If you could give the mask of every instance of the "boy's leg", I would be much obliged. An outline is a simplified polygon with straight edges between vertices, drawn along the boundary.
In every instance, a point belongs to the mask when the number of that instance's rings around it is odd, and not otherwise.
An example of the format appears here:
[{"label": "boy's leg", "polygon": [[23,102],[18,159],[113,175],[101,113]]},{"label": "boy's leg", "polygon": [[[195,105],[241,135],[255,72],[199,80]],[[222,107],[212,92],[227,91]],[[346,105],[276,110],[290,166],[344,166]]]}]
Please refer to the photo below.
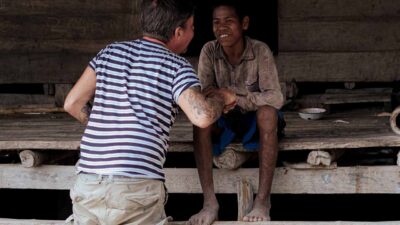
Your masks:
[{"label": "boy's leg", "polygon": [[269,212],[270,208],[270,200],[269,200],[274,172],[276,164],[278,149],[277,127],[278,121],[277,111],[275,108],[268,106],[261,106],[257,112],[257,124],[259,131],[260,140],[259,141],[259,184],[258,193],[253,204],[253,208],[250,213],[243,218],[244,221],[257,221],[270,220]]}]

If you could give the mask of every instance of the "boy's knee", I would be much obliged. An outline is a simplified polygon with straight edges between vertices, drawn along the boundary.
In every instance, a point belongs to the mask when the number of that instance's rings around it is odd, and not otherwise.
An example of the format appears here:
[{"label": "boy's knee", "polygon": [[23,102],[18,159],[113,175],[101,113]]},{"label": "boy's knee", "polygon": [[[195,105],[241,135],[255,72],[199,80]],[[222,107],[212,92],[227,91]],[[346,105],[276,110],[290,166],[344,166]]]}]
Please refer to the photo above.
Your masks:
[{"label": "boy's knee", "polygon": [[268,130],[266,131],[276,132],[277,126],[278,116],[277,112],[278,113],[276,109],[270,106],[262,106],[258,108],[257,113],[257,124],[260,128],[264,128]]}]

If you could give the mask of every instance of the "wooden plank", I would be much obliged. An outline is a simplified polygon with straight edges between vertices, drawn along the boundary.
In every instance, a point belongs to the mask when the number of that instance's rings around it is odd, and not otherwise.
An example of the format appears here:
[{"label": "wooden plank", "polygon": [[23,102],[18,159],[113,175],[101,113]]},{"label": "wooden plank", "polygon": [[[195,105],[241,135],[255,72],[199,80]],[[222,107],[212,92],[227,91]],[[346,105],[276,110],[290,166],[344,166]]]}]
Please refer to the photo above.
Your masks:
[{"label": "wooden plank", "polygon": [[55,100],[54,96],[39,94],[0,94],[0,107],[8,106],[29,105],[39,104],[42,105],[54,105]]},{"label": "wooden plank", "polygon": [[344,93],[340,94],[325,94],[322,96],[322,100],[324,104],[328,105],[335,104],[358,103],[366,103],[377,102],[390,103],[391,101],[391,97],[390,93],[389,95],[384,93],[374,94],[369,93],[361,94],[355,94]]},{"label": "wooden plank", "polygon": [[279,21],[279,49],[281,52],[304,51],[302,52],[313,51],[352,52],[384,51],[400,50],[400,42],[398,37],[400,37],[400,17],[395,20],[351,21],[344,21],[340,20],[332,21],[292,21],[288,22],[284,21]]},{"label": "wooden plank", "polygon": [[116,0],[112,1],[104,0],[94,0],[76,1],[54,0],[21,0],[17,1],[9,0],[0,0],[0,15],[45,15],[52,14],[56,15],[63,14],[77,15],[100,14],[125,13],[128,14],[137,13],[139,9],[139,0]]},{"label": "wooden plank", "polygon": [[387,52],[378,52],[346,53],[334,52],[330,53],[312,52],[281,52],[277,57],[278,70],[282,80],[289,82],[294,80],[298,82],[391,82],[400,80],[400,75],[398,72],[400,69],[400,51],[389,51]]},{"label": "wooden plank", "polygon": [[80,54],[58,53],[39,53],[37,54],[0,54],[0,68],[3,68],[0,72],[0,83],[72,83],[76,82],[89,62],[96,54]]},{"label": "wooden plank", "polygon": [[[352,194],[381,193],[389,194],[400,193],[400,167],[396,166],[373,166],[371,167],[340,167],[336,169],[320,170],[295,169],[284,167],[279,167],[275,170],[275,174],[271,193],[300,194]],[[72,188],[75,178],[75,166],[43,166],[36,168],[25,168],[17,164],[0,164],[0,188],[27,189],[59,189],[64,190]],[[255,194],[257,192],[258,182],[258,168],[233,170],[214,169],[214,181],[216,193],[237,193],[237,182],[245,178],[254,189]],[[166,185],[170,193],[202,193],[196,168],[166,168]]]},{"label": "wooden plank", "polygon": [[316,1],[312,0],[278,0],[278,14],[280,19],[290,20],[301,20],[319,18],[317,19],[326,18],[335,18],[339,17],[356,18],[385,17],[400,17],[400,5],[398,0],[354,0],[350,1],[346,0],[320,0]]},{"label": "wooden plank", "polygon": [[[286,112],[285,117],[287,124],[285,131],[285,136],[279,144],[281,150],[325,150],[342,148],[347,149],[377,147],[400,147],[400,140],[397,134],[391,130],[389,116],[378,116],[381,111],[373,110],[367,110],[363,111],[357,110],[353,112],[345,112],[326,115],[322,120],[308,121],[300,119],[296,112]],[[79,148],[79,144],[84,128],[85,127],[65,113],[28,115],[21,114],[15,115],[6,115],[0,116],[0,150],[27,149],[43,149],[76,150]],[[192,126],[183,114],[180,113],[171,131],[171,145],[169,151],[174,152],[189,152],[193,150],[192,139]],[[240,146],[240,144],[236,144],[235,148]]]},{"label": "wooden plank", "polygon": [[[399,225],[400,221],[365,222],[343,221],[331,221],[327,222],[309,221],[275,221],[253,222],[227,221],[217,221],[212,224],[215,225]],[[60,220],[40,220],[18,219],[14,219],[0,218],[0,225],[65,225],[64,221]],[[176,221],[167,223],[170,225],[185,225],[187,221]]]},{"label": "wooden plank", "polygon": [[[3,54],[7,53],[8,54],[24,53],[25,55],[28,51],[30,54],[35,53],[58,53],[62,52],[75,53],[84,53],[94,55],[107,45],[115,41],[117,41],[116,38],[112,39],[103,39],[99,40],[85,39],[74,40],[64,39],[46,40],[34,41],[31,39],[21,39],[2,37],[4,38],[0,38],[0,52]],[[121,39],[122,42],[122,37],[117,39]]]},{"label": "wooden plank", "polygon": [[35,15],[31,16],[15,15],[17,16],[0,15],[0,37],[6,38],[25,39],[36,41],[60,39],[70,39],[74,40],[87,39],[100,39],[129,38],[140,33],[140,27],[137,26],[139,19],[139,15],[135,14],[119,15],[121,14],[103,14],[105,15],[91,16],[84,16],[80,15],[76,16],[66,15],[56,15],[58,16],[47,15],[39,16]]}]

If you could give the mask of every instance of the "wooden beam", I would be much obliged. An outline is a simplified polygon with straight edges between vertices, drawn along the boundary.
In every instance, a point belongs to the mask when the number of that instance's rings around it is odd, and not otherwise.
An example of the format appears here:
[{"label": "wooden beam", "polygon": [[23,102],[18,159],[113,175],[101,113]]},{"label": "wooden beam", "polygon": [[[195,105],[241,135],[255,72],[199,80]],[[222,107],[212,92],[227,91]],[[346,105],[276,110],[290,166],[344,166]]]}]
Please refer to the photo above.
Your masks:
[{"label": "wooden beam", "polygon": [[331,18],[335,19],[340,17],[360,19],[365,19],[379,17],[399,17],[400,7],[397,0],[354,0],[350,1],[346,0],[318,0],[318,2],[311,0],[278,0],[278,15],[280,19],[291,20],[317,19],[326,18]]},{"label": "wooden beam", "polygon": [[140,10],[138,5],[139,1],[135,0],[113,0],[112,2],[103,0],[91,0],[79,1],[67,2],[63,0],[25,0],[23,1],[1,1],[0,8],[0,14],[5,15],[46,15],[51,14],[56,15],[65,14],[82,16],[82,15],[105,14],[121,13],[129,14],[136,13]]},{"label": "wooden beam", "polygon": [[[76,53],[81,53],[94,55],[107,45],[117,40],[115,39],[100,39],[102,40],[94,39],[83,39],[77,40],[63,39],[47,40],[33,41],[29,39],[16,39],[10,38],[4,37],[6,38],[0,38],[0,52],[3,54],[15,54],[17,53],[22,54],[26,54],[28,51],[30,54],[37,53],[59,53],[63,52]],[[121,39],[122,37],[118,38]]]},{"label": "wooden beam", "polygon": [[54,105],[55,100],[54,96],[39,94],[0,94],[0,106],[1,108],[5,107],[29,105],[33,105],[37,104],[42,105]]},{"label": "wooden beam", "polygon": [[278,70],[282,80],[287,82],[295,80],[297,82],[391,82],[400,80],[399,68],[400,62],[400,51],[390,51],[386,52],[377,52],[347,53],[333,52],[329,53],[309,52],[281,52],[277,57]]},{"label": "wooden beam", "polygon": [[58,53],[46,54],[48,53],[42,53],[40,54],[0,54],[0,67],[3,68],[0,72],[0,83],[72,83],[76,82],[89,62],[96,54],[80,54]]},{"label": "wooden beam", "polygon": [[122,38],[127,39],[133,36],[140,34],[140,26],[137,26],[139,19],[139,14],[105,14],[88,16],[65,14],[66,13],[59,15],[43,15],[39,16],[21,15],[4,15],[0,14],[0,37],[5,38],[19,39],[37,41],[45,40],[64,39],[74,40],[87,39],[115,39]]},{"label": "wooden beam", "polygon": [[290,52],[294,51],[307,52],[313,51],[318,52],[361,52],[384,51],[400,50],[400,42],[398,38],[400,35],[400,18],[396,20],[350,21],[343,21],[339,19],[332,21],[279,21],[279,52]]},{"label": "wooden beam", "polygon": [[[311,221],[276,221],[254,222],[227,221],[217,221],[212,224],[215,225],[399,225],[400,221],[381,221],[369,222],[339,221],[329,221],[325,222]],[[0,218],[0,225],[63,225],[65,224],[63,220],[44,220],[22,219],[14,219]],[[168,225],[185,225],[187,221],[176,221],[174,222],[169,222]]]},{"label": "wooden beam", "polygon": [[327,105],[334,104],[357,103],[363,103],[376,102],[389,103],[391,102],[392,88],[365,88],[363,89],[355,89],[351,90],[343,89],[327,89],[322,96],[322,102]]},{"label": "wooden beam", "polygon": [[[285,136],[279,144],[279,148],[284,151],[291,150],[324,150],[365,148],[376,147],[400,147],[400,140],[397,134],[392,131],[388,123],[389,118],[384,116],[378,116],[380,111],[375,112],[370,110],[366,112],[358,111],[353,112],[329,114],[325,116],[322,120],[311,121],[307,121],[300,119],[296,112],[289,112],[285,113],[285,117],[287,124],[285,131]],[[71,117],[64,113],[49,114],[29,115],[20,114],[12,115],[4,115],[0,116],[0,150],[24,150],[22,149],[41,150],[51,149],[58,150],[78,150],[80,141],[84,128],[80,123]],[[192,126],[185,116],[180,114],[175,123],[171,131],[171,145],[168,151],[173,152],[189,152],[193,151]],[[240,148],[242,144],[233,144],[233,148]],[[341,123],[337,121],[346,121]]]},{"label": "wooden beam", "polygon": [[[400,167],[396,166],[372,166],[370,167],[340,167],[336,169],[320,170],[295,169],[283,167],[276,168],[272,189],[272,193],[299,194],[350,194],[373,193],[381,193],[389,194],[400,193],[399,182],[400,184]],[[71,188],[76,178],[74,166],[43,166],[35,168],[25,168],[17,164],[0,164],[0,188],[27,189],[57,189],[66,190]],[[258,168],[233,170],[214,169],[214,180],[216,193],[237,193],[237,182],[245,178],[253,186],[255,194],[257,192],[258,182]],[[166,185],[170,193],[202,193],[196,168],[165,168],[166,176]]]}]

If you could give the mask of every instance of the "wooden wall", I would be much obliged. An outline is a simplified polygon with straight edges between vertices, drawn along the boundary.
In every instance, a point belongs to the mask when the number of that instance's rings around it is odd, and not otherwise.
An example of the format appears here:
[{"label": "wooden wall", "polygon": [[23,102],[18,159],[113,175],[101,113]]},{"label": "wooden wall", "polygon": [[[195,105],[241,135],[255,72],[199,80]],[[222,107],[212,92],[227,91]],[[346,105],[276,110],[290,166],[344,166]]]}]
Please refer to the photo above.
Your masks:
[{"label": "wooden wall", "polygon": [[76,81],[89,61],[99,50],[112,41],[129,39],[137,37],[141,30],[136,23],[138,19],[138,0],[73,0],[69,1],[63,0],[0,0],[0,84],[11,83],[72,83]]},{"label": "wooden wall", "polygon": [[400,80],[400,1],[395,0],[278,0],[279,37],[279,48],[278,65],[281,78],[286,81],[313,82],[386,82]]},{"label": "wooden wall", "polygon": [[[281,81],[314,82],[392,82],[400,79],[400,0],[278,0],[279,53],[277,57],[277,62]],[[139,0],[26,0],[0,0],[0,84],[32,83],[47,84],[56,84],[55,93],[62,89],[61,99],[69,88],[60,84],[72,84],[76,81],[91,58],[107,44],[117,40],[133,39],[140,35],[139,20]],[[196,55],[194,65],[198,64]]]}]

